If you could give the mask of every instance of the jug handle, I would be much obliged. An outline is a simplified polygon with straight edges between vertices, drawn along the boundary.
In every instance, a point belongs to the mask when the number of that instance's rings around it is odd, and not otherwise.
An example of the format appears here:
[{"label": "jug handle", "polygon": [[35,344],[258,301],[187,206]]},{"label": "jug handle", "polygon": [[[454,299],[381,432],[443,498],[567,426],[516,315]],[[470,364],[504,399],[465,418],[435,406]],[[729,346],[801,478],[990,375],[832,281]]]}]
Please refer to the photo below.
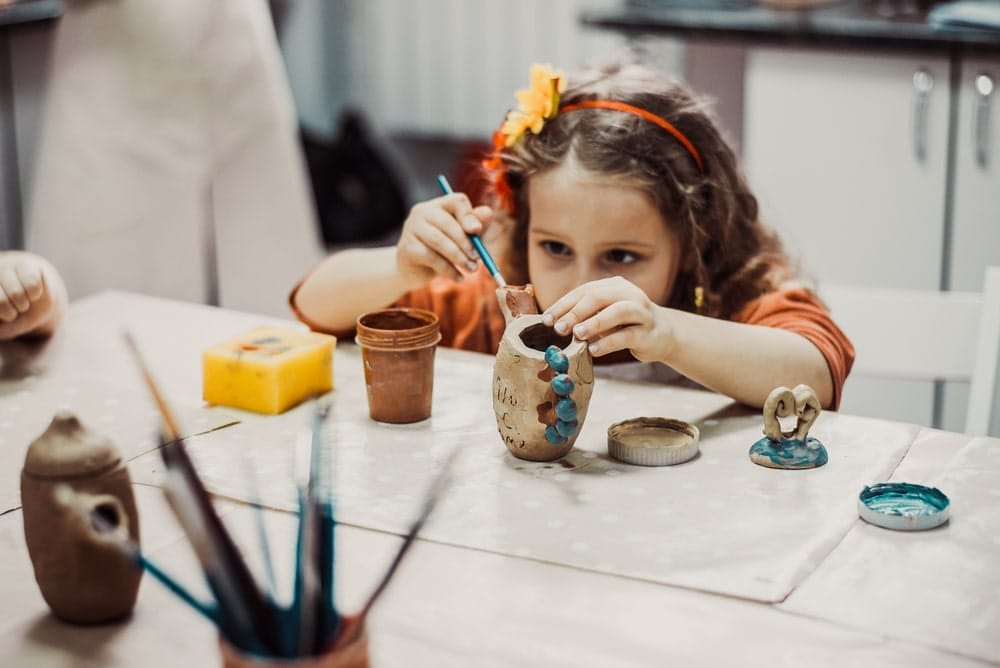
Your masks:
[{"label": "jug handle", "polygon": [[500,309],[505,321],[505,325],[509,325],[511,321],[515,316],[512,315],[510,307],[507,301],[507,292],[503,287],[495,289],[495,293]]},{"label": "jug handle", "polygon": [[496,289],[495,294],[505,321],[505,325],[509,325],[511,321],[522,315],[539,314],[538,306],[534,296],[533,287],[529,284],[524,286],[517,286],[507,285]]}]

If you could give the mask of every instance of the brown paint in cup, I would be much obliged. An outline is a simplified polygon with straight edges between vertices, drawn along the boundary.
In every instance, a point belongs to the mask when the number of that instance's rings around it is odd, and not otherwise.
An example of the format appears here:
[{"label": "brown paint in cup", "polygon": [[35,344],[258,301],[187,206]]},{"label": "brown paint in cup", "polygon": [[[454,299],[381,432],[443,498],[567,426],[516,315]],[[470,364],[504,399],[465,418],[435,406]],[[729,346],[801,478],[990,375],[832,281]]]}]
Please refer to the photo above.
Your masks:
[{"label": "brown paint in cup", "polygon": [[412,308],[390,308],[363,314],[358,317],[356,343],[361,347],[370,417],[377,421],[389,423],[411,423],[430,417],[433,383],[435,349],[441,338],[437,316],[429,311]]}]

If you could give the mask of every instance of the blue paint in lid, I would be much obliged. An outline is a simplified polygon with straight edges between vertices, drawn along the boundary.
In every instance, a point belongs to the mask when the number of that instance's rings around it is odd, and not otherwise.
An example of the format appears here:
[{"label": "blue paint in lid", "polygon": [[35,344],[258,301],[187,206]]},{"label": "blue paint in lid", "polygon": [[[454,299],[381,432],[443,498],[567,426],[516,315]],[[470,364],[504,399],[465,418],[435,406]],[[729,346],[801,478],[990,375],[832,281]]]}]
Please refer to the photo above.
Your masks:
[{"label": "blue paint in lid", "polygon": [[937,488],[906,482],[888,482],[866,486],[859,495],[858,507],[861,518],[875,525],[896,530],[923,530],[939,526],[948,520],[950,512],[950,499]]}]

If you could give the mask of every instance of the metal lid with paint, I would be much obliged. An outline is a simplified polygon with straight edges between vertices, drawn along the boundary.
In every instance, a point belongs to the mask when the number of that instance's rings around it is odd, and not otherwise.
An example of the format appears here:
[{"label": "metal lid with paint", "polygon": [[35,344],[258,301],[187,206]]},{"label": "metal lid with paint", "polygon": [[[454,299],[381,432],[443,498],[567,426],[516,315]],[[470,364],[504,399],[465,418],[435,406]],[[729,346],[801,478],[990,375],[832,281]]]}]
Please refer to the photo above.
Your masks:
[{"label": "metal lid with paint", "polygon": [[609,456],[624,463],[646,466],[660,466],[680,464],[691,459],[698,453],[700,433],[696,426],[679,420],[656,417],[637,417],[613,424],[608,428],[607,437]]},{"label": "metal lid with paint", "polygon": [[888,482],[866,486],[859,495],[858,506],[860,517],[871,524],[894,530],[923,530],[937,527],[948,520],[950,513],[950,499],[937,488],[907,482]]}]

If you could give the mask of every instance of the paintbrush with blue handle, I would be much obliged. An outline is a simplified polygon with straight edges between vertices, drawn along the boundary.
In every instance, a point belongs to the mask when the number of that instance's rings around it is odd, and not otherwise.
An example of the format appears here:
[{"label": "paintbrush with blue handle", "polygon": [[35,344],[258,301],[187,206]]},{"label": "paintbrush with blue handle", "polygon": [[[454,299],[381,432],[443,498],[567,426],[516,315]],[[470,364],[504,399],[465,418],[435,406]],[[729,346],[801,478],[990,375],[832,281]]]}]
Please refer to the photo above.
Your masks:
[{"label": "paintbrush with blue handle", "polygon": [[[496,263],[486,248],[478,234],[467,234],[470,240],[491,276],[499,287],[504,287],[506,283]],[[449,195],[454,193],[449,183],[444,175],[439,174],[436,178],[439,185],[444,194]]]},{"label": "paintbrush with blue handle", "polygon": [[328,634],[327,627],[337,627],[337,620],[329,617],[336,614],[332,604],[333,542],[332,519],[329,486],[324,484],[323,425],[329,410],[329,404],[318,403],[314,412],[310,441],[308,478],[300,488],[300,519],[295,576],[295,593],[293,608],[295,612],[297,655],[304,656],[318,653],[324,646]]}]

